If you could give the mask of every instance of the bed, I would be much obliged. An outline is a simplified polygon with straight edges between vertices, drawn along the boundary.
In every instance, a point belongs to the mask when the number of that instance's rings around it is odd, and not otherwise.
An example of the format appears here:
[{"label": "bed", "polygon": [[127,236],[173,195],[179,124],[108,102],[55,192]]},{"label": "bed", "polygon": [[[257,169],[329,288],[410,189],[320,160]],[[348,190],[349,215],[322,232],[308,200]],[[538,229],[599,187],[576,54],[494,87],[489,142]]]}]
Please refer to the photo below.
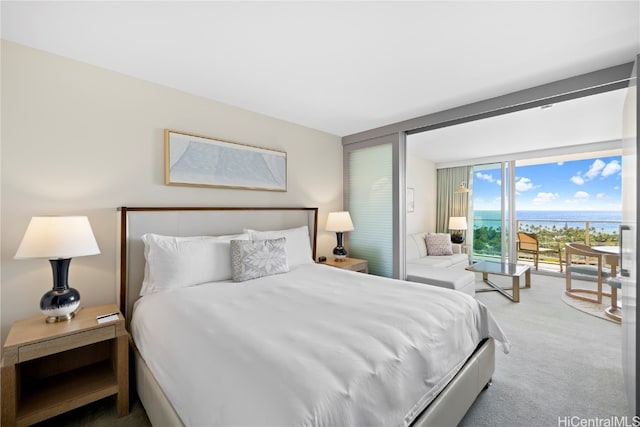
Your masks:
[{"label": "bed", "polygon": [[[457,425],[482,389],[488,384],[494,369],[495,342],[507,353],[510,344],[485,307],[470,296],[455,291],[357,273],[314,263],[318,208],[125,208],[120,209],[121,241],[121,308],[129,323],[134,353],[136,390],[153,425],[399,425],[404,426]],[[202,252],[188,252],[211,244],[232,250],[231,268],[235,281],[219,266],[194,279],[200,268],[191,264]],[[268,244],[269,262],[276,266],[269,272],[256,274],[252,268],[236,268],[235,263],[249,259],[250,251]],[[181,254],[187,266],[172,283],[189,283],[164,287],[163,280],[178,270],[165,258],[153,256],[154,245],[167,245],[169,255]],[[191,284],[211,277],[215,280]]]}]

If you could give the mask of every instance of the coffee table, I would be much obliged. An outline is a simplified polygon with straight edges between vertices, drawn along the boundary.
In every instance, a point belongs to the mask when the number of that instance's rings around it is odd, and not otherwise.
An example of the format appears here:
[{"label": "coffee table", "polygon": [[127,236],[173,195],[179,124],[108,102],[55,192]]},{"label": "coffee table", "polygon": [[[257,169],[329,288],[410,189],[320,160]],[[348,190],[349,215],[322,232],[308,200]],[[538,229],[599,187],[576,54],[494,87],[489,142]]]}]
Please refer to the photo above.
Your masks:
[{"label": "coffee table", "polygon": [[[483,281],[491,287],[491,289],[477,289],[476,292],[493,291],[497,291],[515,303],[520,301],[520,278],[524,273],[525,277],[525,284],[524,288],[531,288],[531,275],[530,266],[521,264],[487,261],[482,261],[466,267],[467,271],[478,272],[482,273]],[[504,288],[492,282],[488,278],[489,274],[512,277],[512,288]],[[512,290],[512,293],[508,293],[507,290]]]}]

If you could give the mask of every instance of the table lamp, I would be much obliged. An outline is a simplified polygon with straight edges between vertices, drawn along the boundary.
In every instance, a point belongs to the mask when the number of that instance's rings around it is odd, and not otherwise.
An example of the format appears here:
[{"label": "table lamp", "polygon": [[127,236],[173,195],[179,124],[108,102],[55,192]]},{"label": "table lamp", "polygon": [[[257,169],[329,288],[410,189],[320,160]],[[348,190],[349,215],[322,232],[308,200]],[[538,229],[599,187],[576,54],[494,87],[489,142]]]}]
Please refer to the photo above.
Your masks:
[{"label": "table lamp", "polygon": [[345,211],[333,212],[329,213],[325,229],[328,231],[335,231],[337,238],[337,246],[332,250],[336,261],[344,261],[348,252],[343,245],[343,233],[345,232],[354,230],[353,224],[351,220],[349,212]]},{"label": "table lamp", "polygon": [[460,244],[464,242],[463,230],[467,230],[467,224],[466,217],[450,217],[449,222],[449,229],[453,231],[451,235],[451,239],[452,243]]},{"label": "table lamp", "polygon": [[47,316],[46,323],[52,323],[72,319],[79,308],[80,302],[80,296],[78,291],[68,286],[68,269],[72,257],[100,254],[100,252],[89,222],[87,216],[53,216],[51,217],[32,217],[14,259],[41,258],[49,258],[53,274],[53,288],[43,295],[40,302],[41,312]]},{"label": "table lamp", "polygon": [[466,187],[464,182],[461,182],[459,186],[455,188],[454,193],[468,193],[471,191]]}]

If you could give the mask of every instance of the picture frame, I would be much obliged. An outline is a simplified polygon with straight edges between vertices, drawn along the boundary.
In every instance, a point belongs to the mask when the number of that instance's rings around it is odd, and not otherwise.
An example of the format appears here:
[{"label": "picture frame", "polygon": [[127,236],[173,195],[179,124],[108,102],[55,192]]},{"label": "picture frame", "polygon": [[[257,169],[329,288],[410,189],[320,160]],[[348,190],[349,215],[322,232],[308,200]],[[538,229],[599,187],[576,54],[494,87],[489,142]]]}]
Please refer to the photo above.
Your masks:
[{"label": "picture frame", "polygon": [[415,192],[414,188],[408,188],[407,187],[406,192],[407,212],[410,213],[414,212],[415,208]]},{"label": "picture frame", "polygon": [[164,134],[165,152],[165,185],[190,186],[287,192],[287,156],[286,152],[176,131],[165,128]]}]

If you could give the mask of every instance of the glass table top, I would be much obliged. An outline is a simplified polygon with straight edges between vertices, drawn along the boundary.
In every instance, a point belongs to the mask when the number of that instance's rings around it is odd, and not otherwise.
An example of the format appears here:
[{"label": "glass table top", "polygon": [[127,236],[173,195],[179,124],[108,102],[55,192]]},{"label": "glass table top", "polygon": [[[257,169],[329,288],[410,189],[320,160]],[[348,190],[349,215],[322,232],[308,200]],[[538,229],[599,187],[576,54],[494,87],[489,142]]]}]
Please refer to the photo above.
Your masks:
[{"label": "glass table top", "polygon": [[519,276],[529,270],[530,266],[521,264],[497,262],[493,261],[482,261],[465,268],[469,271],[495,274],[507,276]]}]

